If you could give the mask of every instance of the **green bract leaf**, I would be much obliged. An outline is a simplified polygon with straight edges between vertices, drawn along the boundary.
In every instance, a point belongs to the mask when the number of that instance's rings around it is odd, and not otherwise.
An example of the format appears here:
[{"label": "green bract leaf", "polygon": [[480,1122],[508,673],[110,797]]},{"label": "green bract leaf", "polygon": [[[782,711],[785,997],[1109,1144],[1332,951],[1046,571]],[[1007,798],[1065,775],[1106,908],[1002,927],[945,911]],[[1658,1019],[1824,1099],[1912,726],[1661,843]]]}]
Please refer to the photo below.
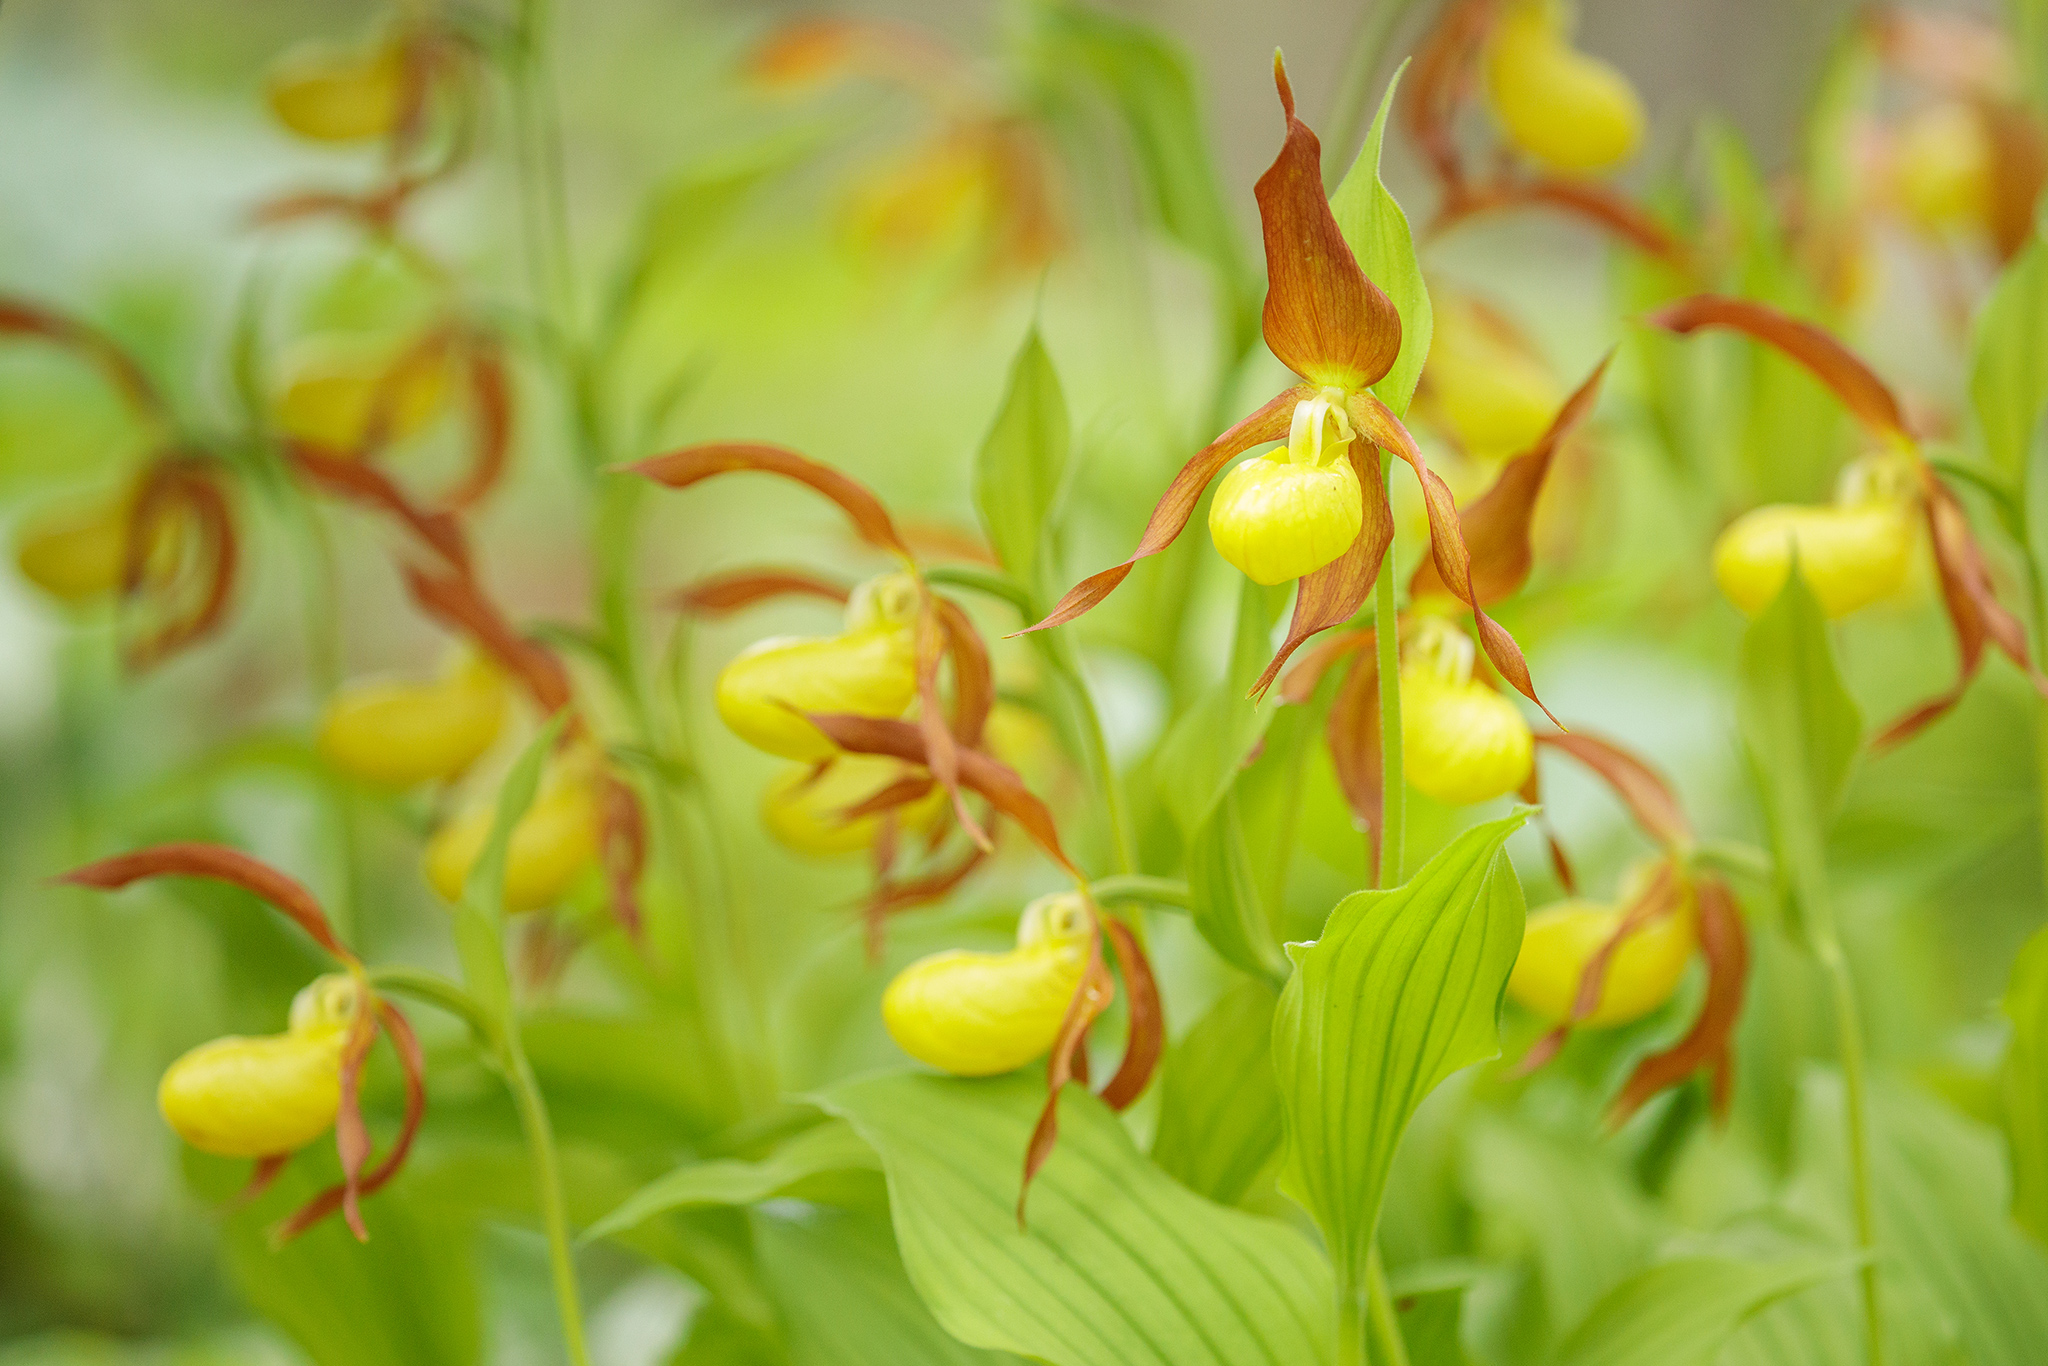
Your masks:
[{"label": "green bract leaf", "polygon": [[1978,316],[1972,345],[1969,385],[1971,400],[1989,462],[2014,486],[2025,478],[2028,459],[2044,408],[2048,408],[2048,240],[2038,233],[2008,266]]},{"label": "green bract leaf", "polygon": [[1372,389],[1398,415],[1406,412],[1427,358],[1433,333],[1433,313],[1406,215],[1379,176],[1385,129],[1405,64],[1392,78],[1356,161],[1330,198],[1331,210],[1362,271],[1394,304],[1402,323],[1401,349],[1393,367]]},{"label": "green bract leaf", "polygon": [[679,1208],[708,1205],[748,1205],[783,1196],[808,1179],[828,1173],[880,1169],[872,1148],[844,1123],[829,1123],[800,1133],[770,1155],[758,1161],[718,1160],[688,1163],[651,1182],[589,1228],[583,1236],[587,1242],[635,1227],[658,1214]]},{"label": "green bract leaf", "polygon": [[1745,1319],[1780,1299],[1852,1270],[1856,1261],[1842,1258],[1805,1258],[1773,1262],[1745,1262],[1713,1255],[1674,1260],[1641,1272],[1608,1294],[1560,1347],[1555,1359],[1559,1366],[1692,1366],[1713,1361],[1721,1346]]},{"label": "green bract leaf", "polygon": [[819,1103],[845,1117],[882,1154],[896,1229],[908,1276],[943,1327],[964,1341],[1069,1366],[1300,1366],[1326,1360],[1330,1294],[1327,1268],[1308,1242],[1282,1224],[1213,1205],[1188,1191],[1142,1157],[1107,1108],[1076,1087],[1060,1100],[1060,1142],[1033,1184],[1029,1230],[1016,1226],[1019,1164],[1043,1098],[1042,1080],[1033,1075],[978,1081],[899,1073],[846,1082],[823,1094]]},{"label": "green bract leaf", "polygon": [[1834,660],[1822,611],[1796,561],[1778,597],[1749,627],[1743,642],[1738,693],[1738,717],[1776,857],[1781,888],[1789,894],[1794,927],[1803,934],[1807,916],[1824,903],[1826,892],[1825,839],[1861,740],[1861,718],[1842,682]]},{"label": "green bract leaf", "polygon": [[1285,968],[1253,871],[1233,785],[1195,833],[1186,858],[1193,924],[1223,959],[1247,972],[1279,980]]},{"label": "green bract leaf", "polygon": [[1157,1164],[1195,1192],[1224,1204],[1235,1203],[1280,1146],[1281,1126],[1270,1044],[1277,992],[1262,981],[1248,981],[1227,991],[1169,1052],[1164,1067],[1160,1112],[1151,1156]]},{"label": "green bract leaf", "polygon": [[1042,591],[1054,510],[1059,498],[1071,440],[1069,416],[1057,376],[1035,325],[1011,365],[1008,389],[993,426],[980,450],[974,477],[974,500],[999,561],[1016,582],[1035,592]]},{"label": "green bract leaf", "polygon": [[2048,928],[2035,933],[2020,950],[2002,1005],[2013,1030],[2001,1068],[2004,1097],[2004,1121],[2013,1168],[2013,1211],[2016,1218],[2038,1238],[2048,1243]]},{"label": "green bract leaf", "polygon": [[1282,1186],[1321,1226],[1343,1287],[1362,1285],[1387,1174],[1401,1135],[1419,1103],[1443,1080],[1466,1065],[1499,1055],[1498,1018],[1506,981],[1520,948],[1525,908],[1519,883],[1503,851],[1504,841],[1527,817],[1518,813],[1464,832],[1400,888],[1353,894],[1337,905],[1317,942],[1288,946],[1297,968],[1282,996],[1274,1027],[1274,1054],[1288,1144]]}]

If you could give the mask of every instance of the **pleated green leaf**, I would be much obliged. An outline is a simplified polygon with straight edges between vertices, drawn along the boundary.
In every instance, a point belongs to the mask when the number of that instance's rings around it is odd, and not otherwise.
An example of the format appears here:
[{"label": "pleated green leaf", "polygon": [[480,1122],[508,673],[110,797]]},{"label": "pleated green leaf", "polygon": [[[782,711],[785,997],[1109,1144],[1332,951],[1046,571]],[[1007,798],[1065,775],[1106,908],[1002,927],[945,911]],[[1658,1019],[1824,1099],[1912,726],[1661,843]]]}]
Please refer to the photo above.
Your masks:
[{"label": "pleated green leaf", "polygon": [[1739,1261],[1717,1256],[1695,1256],[1664,1263],[1637,1274],[1607,1295],[1561,1346],[1555,1358],[1557,1366],[1688,1366],[1711,1361],[1740,1324],[1774,1302],[1854,1269],[1854,1258],[1802,1258],[1771,1262]]},{"label": "pleated green leaf", "polygon": [[1006,395],[980,451],[974,474],[974,500],[998,560],[1014,579],[1034,592],[1042,591],[1053,520],[1067,466],[1071,437],[1070,419],[1059,381],[1035,325],[1023,342],[1012,365]]},{"label": "pleated green leaf", "polygon": [[1018,1229],[1016,1207],[1023,1153],[1043,1095],[1042,1081],[1031,1075],[981,1081],[896,1072],[850,1081],[823,1093],[818,1102],[849,1120],[882,1156],[904,1268],[940,1324],[962,1341],[1071,1366],[1303,1366],[1327,1359],[1331,1292],[1328,1268],[1307,1241],[1286,1226],[1202,1200],[1142,1157],[1112,1114],[1094,1097],[1070,1087],[1060,1102],[1060,1142],[1031,1188],[1028,1230]]},{"label": "pleated green leaf", "polygon": [[1278,1093],[1272,1064],[1271,1035],[1277,991],[1261,980],[1243,982],[1225,993],[1170,1051],[1164,1065],[1160,1109],[1152,1155],[1160,1167],[1197,1193],[1224,1204],[1235,1203],[1278,1149],[1281,1139]]},{"label": "pleated green leaf", "polygon": [[869,1145],[843,1123],[834,1122],[806,1130],[760,1161],[714,1160],[684,1164],[642,1188],[593,1225],[583,1235],[586,1242],[636,1227],[652,1217],[675,1209],[709,1205],[749,1205],[793,1193],[806,1181],[830,1173],[879,1169],[879,1163]]},{"label": "pleated green leaf", "polygon": [[1433,312],[1406,215],[1380,178],[1381,149],[1396,90],[1406,65],[1391,80],[1357,159],[1330,198],[1331,210],[1362,271],[1393,302],[1402,324],[1401,347],[1393,368],[1372,389],[1396,414],[1405,412],[1418,383],[1433,335]]},{"label": "pleated green leaf", "polygon": [[1193,925],[1224,960],[1249,973],[1279,980],[1285,966],[1254,873],[1233,784],[1195,833],[1186,856]]}]

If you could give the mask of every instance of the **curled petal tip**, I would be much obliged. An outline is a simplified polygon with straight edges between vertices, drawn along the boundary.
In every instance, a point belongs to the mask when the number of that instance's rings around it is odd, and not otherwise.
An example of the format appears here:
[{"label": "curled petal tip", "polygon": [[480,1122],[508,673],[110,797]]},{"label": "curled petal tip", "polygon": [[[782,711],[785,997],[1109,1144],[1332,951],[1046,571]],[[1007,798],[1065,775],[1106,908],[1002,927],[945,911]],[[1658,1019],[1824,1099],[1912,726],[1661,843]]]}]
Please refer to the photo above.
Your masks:
[{"label": "curled petal tip", "polygon": [[1286,117],[1290,122],[1295,119],[1296,109],[1294,96],[1284,63],[1284,56],[1282,50],[1276,46],[1274,53],[1273,66],[1275,83]]}]

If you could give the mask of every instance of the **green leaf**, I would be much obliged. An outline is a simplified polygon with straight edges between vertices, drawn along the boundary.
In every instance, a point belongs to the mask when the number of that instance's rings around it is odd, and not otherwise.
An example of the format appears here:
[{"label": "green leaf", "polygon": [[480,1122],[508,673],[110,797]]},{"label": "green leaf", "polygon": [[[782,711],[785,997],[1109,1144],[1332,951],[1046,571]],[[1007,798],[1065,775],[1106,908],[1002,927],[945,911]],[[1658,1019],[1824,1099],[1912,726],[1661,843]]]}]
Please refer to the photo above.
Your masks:
[{"label": "green leaf", "polygon": [[562,713],[541,728],[512,766],[502,784],[491,830],[465,881],[462,897],[454,911],[456,941],[468,990],[505,1031],[513,1015],[510,979],[505,969],[501,936],[503,884],[511,834],[532,804],[539,787],[541,773],[567,719]]},{"label": "green leaf", "polygon": [[1317,942],[1288,946],[1297,968],[1282,996],[1274,1027],[1274,1055],[1287,1136],[1282,1188],[1317,1219],[1344,1287],[1362,1286],[1389,1167],[1404,1128],[1422,1100],[1453,1071],[1499,1054],[1498,1019],[1507,978],[1520,949],[1524,916],[1522,892],[1502,845],[1527,817],[1520,812],[1464,832],[1400,888],[1353,894],[1337,905]]},{"label": "green leaf", "polygon": [[1278,1222],[1222,1208],[1189,1192],[1138,1154],[1120,1123],[1095,1097],[1070,1087],[1060,1100],[1060,1142],[1031,1188],[1028,1231],[1019,1231],[1015,1212],[1023,1156],[1043,1095],[1042,1079],[1021,1075],[984,1082],[899,1072],[842,1083],[819,1098],[824,1107],[847,1118],[881,1155],[888,1178],[895,1228],[909,1277],[944,1328],[965,1342],[1043,1359],[1057,1366],[1299,1366],[1327,1359],[1329,1329],[1329,1271],[1308,1241]]},{"label": "green leaf", "polygon": [[1723,1344],[1746,1319],[1775,1302],[1852,1270],[1856,1261],[1842,1258],[1803,1258],[1768,1262],[1740,1261],[1718,1256],[1694,1256],[1671,1261],[1642,1271],[1607,1295],[1561,1346],[1554,1360],[1561,1366],[1691,1366],[1712,1361]]},{"label": "green leaf", "polygon": [[1255,705],[1246,695],[1272,653],[1271,629],[1286,598],[1286,589],[1265,588],[1247,579],[1242,584],[1231,660],[1224,678],[1204,692],[1170,729],[1157,752],[1154,770],[1159,794],[1184,835],[1191,839],[1210,817],[1260,741],[1278,706],[1274,704]]},{"label": "green leaf", "polygon": [[1390,298],[1400,316],[1402,327],[1401,349],[1393,367],[1372,389],[1398,415],[1407,411],[1429,351],[1433,332],[1433,312],[1406,215],[1380,178],[1380,161],[1385,132],[1398,84],[1407,62],[1392,77],[1358,157],[1330,199],[1331,210],[1362,271]]},{"label": "green leaf", "polygon": [[1777,862],[1778,875],[1792,911],[1792,928],[1803,936],[1812,915],[1824,913],[1827,895],[1825,841],[1860,743],[1862,720],[1838,673],[1821,609],[1796,561],[1779,596],[1750,625],[1743,640],[1738,685],[1738,719]]},{"label": "green leaf", "polygon": [[1233,785],[1198,829],[1190,843],[1186,862],[1193,924],[1222,958],[1249,973],[1280,980],[1285,967],[1253,871]]},{"label": "green leaf", "polygon": [[754,1226],[758,1257],[780,1314],[792,1366],[983,1366],[1019,1362],[1013,1355],[970,1347],[947,1334],[934,1320],[905,1275],[885,1218],[815,1209],[796,1219],[756,1215]]},{"label": "green leaf", "polygon": [[880,1170],[872,1148],[844,1123],[829,1123],[801,1132],[769,1156],[758,1161],[718,1160],[688,1163],[651,1182],[590,1227],[582,1236],[586,1242],[636,1227],[651,1218],[674,1209],[708,1205],[749,1205],[784,1196],[809,1179],[830,1172]]},{"label": "green leaf", "polygon": [[992,428],[980,449],[974,477],[974,500],[999,561],[1015,581],[1036,592],[1042,589],[1055,509],[1059,499],[1071,441],[1069,413],[1052,363],[1035,325],[1027,335],[1011,367],[1008,388]]},{"label": "green leaf", "polygon": [[1270,1040],[1277,992],[1263,981],[1252,980],[1229,989],[1168,1053],[1163,1071],[1159,1117],[1152,1152],[1153,1161],[1188,1188],[1222,1204],[1235,1204],[1279,1147],[1282,1135]]},{"label": "green leaf", "polygon": [[2002,1006],[2013,1030],[2001,1067],[2005,1130],[2013,1167],[2013,1214],[2038,1239],[2048,1242],[2048,928],[2033,934],[2017,956]]},{"label": "green leaf", "polygon": [[2044,408],[2048,408],[2048,240],[2038,232],[2006,268],[1979,314],[1973,334],[1969,382],[1970,397],[1989,462],[2014,486],[2025,478],[2028,459]]}]

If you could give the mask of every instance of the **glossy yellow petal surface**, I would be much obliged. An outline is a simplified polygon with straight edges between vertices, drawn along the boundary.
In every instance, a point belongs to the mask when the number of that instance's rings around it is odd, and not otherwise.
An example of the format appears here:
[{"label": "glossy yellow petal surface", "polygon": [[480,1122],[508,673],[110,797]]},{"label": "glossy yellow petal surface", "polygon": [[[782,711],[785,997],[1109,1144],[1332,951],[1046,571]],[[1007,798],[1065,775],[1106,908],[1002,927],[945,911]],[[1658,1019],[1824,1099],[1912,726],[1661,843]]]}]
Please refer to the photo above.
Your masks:
[{"label": "glossy yellow petal surface", "polygon": [[882,1003],[883,1020],[894,1041],[913,1058],[954,1075],[983,1076],[1012,1071],[1049,1051],[1087,964],[1086,916],[1070,896],[1035,902],[1020,923],[1018,948],[1001,953],[948,950],[912,963],[890,983]]},{"label": "glossy yellow petal surface", "polygon": [[[1531,914],[1527,920],[1523,944],[1507,987],[1514,1000],[1553,1024],[1568,1020],[1585,966],[1618,927],[1620,913],[1612,907],[1584,900],[1569,900]],[[1590,1027],[1611,1027],[1642,1018],[1669,1000],[1679,984],[1696,945],[1695,915],[1689,901],[1683,909],[1654,921],[1627,937],[1610,960],[1598,1006],[1583,1024]]]},{"label": "glossy yellow petal surface", "polygon": [[424,430],[446,407],[449,389],[448,366],[440,352],[409,354],[402,350],[328,337],[303,344],[288,357],[274,415],[279,430],[285,435],[335,451],[356,452],[368,442],[373,414],[383,385],[385,440],[397,442]]},{"label": "glossy yellow petal surface", "polygon": [[827,638],[778,637],[759,642],[734,658],[719,675],[715,691],[719,714],[736,735],[757,748],[786,758],[814,761],[836,754],[835,746],[799,713],[849,713],[873,717],[901,717],[917,695],[914,633],[905,627],[884,626]]},{"label": "glossy yellow petal surface", "polygon": [[1451,805],[1471,805],[1515,792],[1528,777],[1533,758],[1533,735],[1517,707],[1499,692],[1474,680],[1447,680],[1426,669],[1404,668],[1401,680],[1403,763],[1408,782],[1425,795]]},{"label": "glossy yellow petal surface", "polygon": [[[22,575],[52,597],[77,606],[118,592],[121,584],[132,497],[124,495],[56,507],[26,521],[16,536],[16,560]],[[184,537],[180,521],[162,521],[152,549],[151,571],[168,573],[176,562]]]},{"label": "glossy yellow petal surface", "polygon": [[1601,172],[1617,166],[1633,155],[1643,135],[1644,112],[1632,83],[1611,65],[1576,51],[1565,41],[1555,0],[1516,0],[1502,15],[1484,53],[1483,72],[1489,106],[1505,138],[1520,151],[1551,170],[1567,174]]},{"label": "glossy yellow petal surface", "polygon": [[[512,914],[535,910],[557,903],[598,859],[602,815],[594,788],[587,780],[573,779],[544,786],[527,813],[514,828],[508,850],[504,894],[505,909]],[[432,836],[425,853],[425,868],[429,881],[446,901],[459,901],[470,870],[483,849],[496,813],[492,804],[479,804],[462,812]]]},{"label": "glossy yellow petal surface", "polygon": [[399,46],[388,44],[365,48],[316,43],[292,49],[275,63],[265,81],[265,98],[278,121],[297,134],[315,140],[341,142],[381,138],[393,132],[401,115],[404,75],[404,54]]},{"label": "glossy yellow petal surface", "polygon": [[1211,503],[1209,526],[1213,542],[1221,556],[1258,584],[1272,585],[1303,576],[1339,558],[1357,538],[1363,522],[1362,491],[1354,468],[1342,455],[1322,465],[1293,463],[1283,448],[1272,455],[1255,456],[1238,464],[1222,480]]},{"label": "glossy yellow petal surface", "polygon": [[[760,805],[763,823],[773,838],[794,852],[815,857],[831,857],[863,853],[872,847],[881,830],[882,816],[873,814],[849,821],[842,818],[843,812],[901,779],[922,775],[922,770],[889,758],[844,753],[831,761],[822,773],[815,773],[815,765],[794,764],[771,782]],[[914,834],[929,832],[948,809],[948,797],[935,783],[924,796],[895,810],[900,830]]]},{"label": "glossy yellow petal surface", "polygon": [[186,1142],[202,1151],[226,1157],[253,1158],[296,1151],[326,1132],[334,1123],[340,1100],[339,1064],[347,1027],[328,1025],[282,1035],[220,1038],[198,1046],[175,1061],[162,1077],[157,1098],[165,1120]]},{"label": "glossy yellow petal surface", "polygon": [[1900,210],[1910,223],[1931,236],[1984,226],[1994,203],[1995,152],[1981,116],[1967,103],[1952,101],[1925,106],[1905,121],[1898,132],[1892,159],[1892,185]]},{"label": "glossy yellow petal surface", "polygon": [[485,664],[476,661],[447,678],[426,682],[390,681],[355,684],[339,690],[322,713],[317,744],[322,756],[342,771],[372,784],[401,787],[457,777],[490,747],[500,733],[508,708],[508,692],[502,676]]},{"label": "glossy yellow petal surface", "polygon": [[1898,591],[1907,579],[1917,538],[1913,508],[1904,502],[1876,501],[1846,506],[1772,505],[1758,508],[1737,519],[1722,533],[1713,550],[1713,574],[1726,597],[1748,615],[1756,615],[1772,602],[1785,583],[1795,545],[1802,572],[1827,616],[1838,618]]}]

